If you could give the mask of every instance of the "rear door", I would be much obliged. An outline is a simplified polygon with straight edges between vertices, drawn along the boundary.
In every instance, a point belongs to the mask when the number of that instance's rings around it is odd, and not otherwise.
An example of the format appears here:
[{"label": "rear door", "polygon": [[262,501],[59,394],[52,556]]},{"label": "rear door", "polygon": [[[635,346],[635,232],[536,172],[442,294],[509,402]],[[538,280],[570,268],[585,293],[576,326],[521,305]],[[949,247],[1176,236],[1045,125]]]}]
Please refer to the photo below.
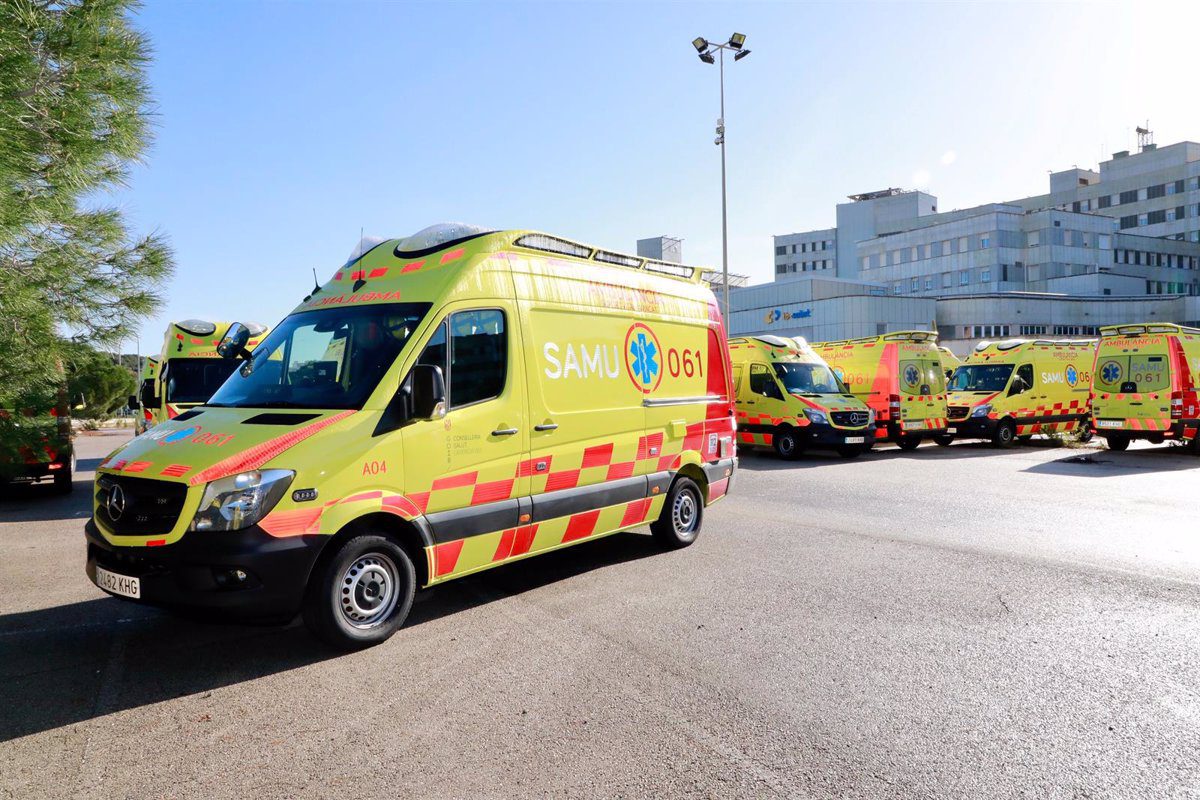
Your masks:
[{"label": "rear door", "polygon": [[[919,430],[937,426],[946,418],[945,379],[936,352],[926,353],[909,353],[902,354],[898,367],[900,392],[905,430]],[[934,425],[929,421],[938,421]]]},{"label": "rear door", "polygon": [[1169,423],[1169,409],[1171,378],[1168,340],[1164,335],[1146,337],[1102,339],[1094,375],[1096,428],[1100,430],[1127,428],[1133,430],[1159,430]]}]

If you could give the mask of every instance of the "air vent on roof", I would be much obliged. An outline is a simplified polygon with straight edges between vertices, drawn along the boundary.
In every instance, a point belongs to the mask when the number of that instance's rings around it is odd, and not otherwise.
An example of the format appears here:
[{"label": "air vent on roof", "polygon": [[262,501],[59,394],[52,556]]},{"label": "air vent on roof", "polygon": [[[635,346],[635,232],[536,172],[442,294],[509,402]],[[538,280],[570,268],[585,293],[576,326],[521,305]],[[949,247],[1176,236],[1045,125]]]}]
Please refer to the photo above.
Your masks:
[{"label": "air vent on roof", "polygon": [[171,419],[174,422],[179,422],[186,421],[198,416],[202,413],[202,409],[192,409],[194,410],[189,410]]},{"label": "air vent on roof", "polygon": [[270,412],[260,414],[244,420],[242,424],[272,425],[294,425],[309,421],[318,417],[320,414],[300,413],[287,413]]},{"label": "air vent on roof", "polygon": [[681,278],[690,279],[695,275],[695,268],[673,263],[650,260],[645,261],[645,269],[657,273]]},{"label": "air vent on roof", "polygon": [[591,248],[566,240],[542,234],[527,234],[516,240],[515,244],[520,247],[587,259],[591,256],[592,252]]},{"label": "air vent on roof", "polygon": [[627,267],[638,268],[642,265],[642,259],[630,256],[602,250],[597,250],[592,258],[596,261],[615,264]]},{"label": "air vent on roof", "polygon": [[177,327],[192,335],[199,336],[206,336],[215,332],[216,326],[211,322],[195,319],[190,319],[175,323]]}]

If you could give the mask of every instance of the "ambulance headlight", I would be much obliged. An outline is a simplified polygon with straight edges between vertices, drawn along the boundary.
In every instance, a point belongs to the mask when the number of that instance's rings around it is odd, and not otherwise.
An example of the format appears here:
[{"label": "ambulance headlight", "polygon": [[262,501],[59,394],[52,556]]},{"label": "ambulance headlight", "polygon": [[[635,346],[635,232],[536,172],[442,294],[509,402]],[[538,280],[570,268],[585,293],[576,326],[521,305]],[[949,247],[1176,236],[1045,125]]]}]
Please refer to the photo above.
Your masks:
[{"label": "ambulance headlight", "polygon": [[828,419],[825,413],[807,408],[804,412],[809,421],[814,424],[828,424]]},{"label": "ambulance headlight", "polygon": [[190,526],[192,531],[231,531],[243,529],[260,521],[277,503],[286,492],[295,475],[294,471],[277,469],[247,471],[214,481],[206,486],[199,508]]},{"label": "ambulance headlight", "polygon": [[971,415],[973,417],[986,417],[992,410],[992,404],[983,404],[974,409]]},{"label": "ambulance headlight", "polygon": [[869,408],[867,412],[868,414],[868,424],[874,423],[876,420],[876,413],[873,408]]}]

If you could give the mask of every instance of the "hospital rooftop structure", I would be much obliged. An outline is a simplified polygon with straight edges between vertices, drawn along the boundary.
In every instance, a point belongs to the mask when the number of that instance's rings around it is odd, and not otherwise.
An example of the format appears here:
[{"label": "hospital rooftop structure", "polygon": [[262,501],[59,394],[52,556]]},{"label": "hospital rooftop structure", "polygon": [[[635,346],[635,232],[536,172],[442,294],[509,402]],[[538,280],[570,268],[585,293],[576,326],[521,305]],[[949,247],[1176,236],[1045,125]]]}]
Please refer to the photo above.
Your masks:
[{"label": "hospital rooftop structure", "polygon": [[1101,325],[1153,321],[1200,325],[1200,143],[1184,142],[1156,148],[1145,136],[1139,153],[1117,152],[1096,171],[1075,168],[1050,174],[1048,194],[939,213],[937,197],[925,192],[890,189],[852,196],[836,207],[836,227],[774,237],[775,283],[739,288],[731,295],[730,335],[762,333],[804,337],[815,341],[875,335],[895,330],[937,328],[942,341],[962,355],[981,339],[1014,336],[1075,337],[1094,336]]}]

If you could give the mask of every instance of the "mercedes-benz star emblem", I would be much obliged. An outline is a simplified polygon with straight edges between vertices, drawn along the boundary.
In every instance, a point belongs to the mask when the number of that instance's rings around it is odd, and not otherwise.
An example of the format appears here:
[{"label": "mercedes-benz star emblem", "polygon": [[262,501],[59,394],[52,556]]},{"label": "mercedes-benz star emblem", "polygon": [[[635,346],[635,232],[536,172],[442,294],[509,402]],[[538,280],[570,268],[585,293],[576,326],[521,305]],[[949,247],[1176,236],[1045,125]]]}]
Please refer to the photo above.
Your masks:
[{"label": "mercedes-benz star emblem", "polygon": [[109,517],[113,521],[118,521],[126,509],[126,498],[123,490],[120,485],[115,485],[110,492],[107,503],[107,509]]}]

